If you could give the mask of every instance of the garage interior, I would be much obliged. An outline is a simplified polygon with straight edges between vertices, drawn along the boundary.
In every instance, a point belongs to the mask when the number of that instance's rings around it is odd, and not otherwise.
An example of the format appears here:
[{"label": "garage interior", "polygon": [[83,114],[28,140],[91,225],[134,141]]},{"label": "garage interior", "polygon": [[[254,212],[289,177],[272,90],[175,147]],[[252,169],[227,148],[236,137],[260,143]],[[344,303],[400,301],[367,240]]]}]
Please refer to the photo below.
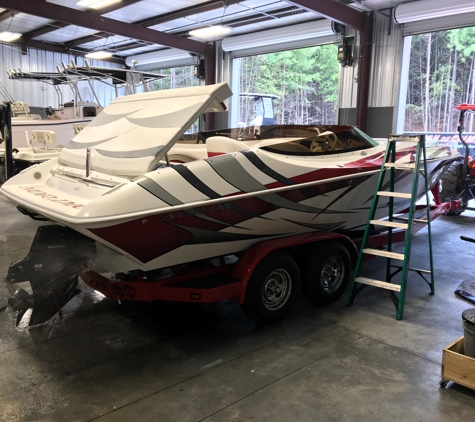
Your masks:
[{"label": "garage interior", "polygon": [[[9,305],[10,291],[0,282],[0,421],[112,421],[133,420],[168,421],[336,421],[346,420],[469,421],[475,416],[475,391],[453,382],[441,389],[442,350],[464,335],[462,312],[474,306],[453,294],[459,284],[473,276],[474,244],[461,241],[460,236],[471,236],[475,212],[469,210],[458,216],[441,216],[431,224],[436,294],[431,296],[425,282],[413,274],[409,278],[403,320],[397,321],[393,302],[382,289],[369,288],[357,296],[351,308],[346,306],[349,287],[333,305],[316,306],[300,295],[291,313],[273,324],[258,324],[246,316],[237,302],[226,299],[215,303],[145,302],[110,299],[87,286],[46,323],[31,328],[24,319],[16,326],[17,314]],[[408,82],[401,69],[407,59],[407,37],[420,33],[472,26],[475,21],[475,8],[471,1],[455,0],[447,4],[438,0],[296,1],[245,0],[164,2],[160,0],[123,0],[96,10],[72,0],[0,0],[0,31],[22,33],[21,39],[1,43],[0,82],[16,100],[37,101],[31,84],[8,80],[8,70],[52,72],[62,62],[83,65],[85,55],[105,49],[114,53],[107,59],[90,59],[91,65],[154,71],[193,64],[204,73],[201,85],[228,82],[237,97],[232,77],[234,59],[251,55],[340,42],[349,37],[353,43],[354,64],[339,67],[337,113],[339,125],[356,125],[375,139],[404,131],[403,91]],[[0,276],[3,281],[11,264],[27,255],[38,227],[45,224],[20,213],[6,197],[0,194]],[[205,43],[189,35],[189,31],[218,23],[233,29],[227,37]],[[413,235],[411,262],[425,266],[429,247],[425,230]],[[384,280],[386,268],[384,257],[365,262],[365,275]],[[233,100],[227,100],[228,113],[204,121],[205,130],[219,129],[233,117]],[[102,101],[112,100],[112,88],[98,88]],[[335,33],[331,21],[346,27],[345,35]],[[400,243],[393,250],[403,251]]]}]

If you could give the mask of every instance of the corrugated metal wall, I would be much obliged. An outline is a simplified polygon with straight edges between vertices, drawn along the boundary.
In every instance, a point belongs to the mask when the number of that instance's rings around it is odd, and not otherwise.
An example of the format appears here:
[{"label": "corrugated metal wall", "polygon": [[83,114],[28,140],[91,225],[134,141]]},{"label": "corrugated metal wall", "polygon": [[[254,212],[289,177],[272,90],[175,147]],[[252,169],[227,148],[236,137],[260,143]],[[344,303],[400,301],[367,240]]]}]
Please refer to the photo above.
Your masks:
[{"label": "corrugated metal wall", "polygon": [[[397,103],[401,66],[403,41],[402,32],[399,26],[393,20],[379,14],[378,13],[375,18],[373,51],[370,88],[369,107],[394,107]],[[350,67],[341,68],[340,77],[340,97],[339,104],[340,108],[352,108],[356,107],[356,102],[358,67],[358,55],[360,38],[357,33],[356,46],[354,49],[354,65]]]},{"label": "corrugated metal wall", "polygon": [[392,107],[396,106],[398,97],[401,67],[403,42],[402,29],[393,20],[384,16],[377,14],[375,19],[373,53],[369,107]]},{"label": "corrugated metal wall", "polygon": [[[43,107],[47,106],[58,107],[58,97],[53,87],[44,83],[31,81],[18,81],[8,79],[7,70],[21,68],[22,71],[37,71],[56,72],[56,66],[61,66],[61,62],[67,64],[76,57],[71,55],[56,53],[33,49],[28,48],[28,55],[22,55],[18,45],[0,44],[0,82],[15,100],[19,101],[23,101],[32,106],[36,106]],[[98,81],[94,81],[93,86],[102,106],[106,106],[111,100],[115,98],[115,92],[114,88]],[[95,101],[86,81],[77,85],[84,101]],[[95,60],[88,60],[90,65],[108,67],[122,67],[118,64]],[[63,101],[68,101],[73,99],[72,90],[66,86],[60,88],[63,93]],[[84,59],[78,56],[76,65],[84,65]],[[0,93],[0,101],[5,100]]]}]

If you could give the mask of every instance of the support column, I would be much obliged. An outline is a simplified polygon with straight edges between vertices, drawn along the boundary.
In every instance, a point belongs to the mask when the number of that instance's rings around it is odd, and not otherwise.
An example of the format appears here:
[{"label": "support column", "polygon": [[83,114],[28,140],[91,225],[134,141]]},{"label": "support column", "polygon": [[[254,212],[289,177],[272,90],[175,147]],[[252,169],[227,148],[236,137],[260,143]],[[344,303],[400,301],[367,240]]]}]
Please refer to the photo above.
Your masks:
[{"label": "support column", "polygon": [[366,132],[367,124],[369,97],[369,92],[371,76],[371,62],[372,54],[373,36],[374,12],[365,14],[364,29],[361,31],[359,52],[358,73],[357,99],[356,110],[356,120],[357,126],[362,130]]},{"label": "support column", "polygon": [[[216,83],[216,56],[215,47],[214,43],[206,43],[205,68],[205,85],[210,85]],[[205,130],[211,130],[215,129],[215,113],[205,113]]]}]

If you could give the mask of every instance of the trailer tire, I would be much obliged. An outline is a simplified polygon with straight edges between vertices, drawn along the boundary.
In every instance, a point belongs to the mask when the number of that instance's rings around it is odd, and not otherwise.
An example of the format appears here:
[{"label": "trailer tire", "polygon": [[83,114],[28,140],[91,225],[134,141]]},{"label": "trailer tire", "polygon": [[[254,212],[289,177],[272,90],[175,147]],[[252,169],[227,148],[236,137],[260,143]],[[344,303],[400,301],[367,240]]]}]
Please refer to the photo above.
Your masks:
[{"label": "trailer tire", "polygon": [[301,265],[302,275],[302,291],[305,297],[314,304],[321,305],[327,305],[333,303],[338,300],[346,289],[350,278],[351,268],[351,259],[347,248],[340,242],[335,241],[320,243],[307,250]]},{"label": "trailer tire", "polygon": [[300,287],[300,272],[296,261],[288,254],[281,251],[277,251],[271,253],[262,260],[254,270],[247,286],[245,299],[241,307],[244,313],[250,318],[259,323],[271,323],[279,320],[288,314],[293,307],[297,298]]},{"label": "trailer tire", "polygon": [[[440,190],[440,199],[443,203],[448,199],[458,199],[460,195],[461,191],[462,180],[463,170],[463,162],[454,162],[448,169],[446,172],[441,175],[440,180],[441,187]],[[463,211],[459,209],[455,211],[448,211],[445,215],[454,216],[459,215]]]}]

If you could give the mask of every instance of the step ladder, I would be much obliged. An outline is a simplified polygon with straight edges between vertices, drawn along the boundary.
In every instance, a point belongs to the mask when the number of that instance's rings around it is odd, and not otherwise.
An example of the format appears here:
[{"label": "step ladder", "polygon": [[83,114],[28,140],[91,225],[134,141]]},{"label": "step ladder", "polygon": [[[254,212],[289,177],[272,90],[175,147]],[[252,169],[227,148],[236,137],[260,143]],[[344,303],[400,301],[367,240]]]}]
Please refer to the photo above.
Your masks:
[{"label": "step ladder", "polygon": [[[425,135],[410,136],[404,135],[391,135],[388,140],[386,149],[370,211],[361,245],[347,302],[347,306],[351,306],[357,294],[366,287],[371,286],[386,289],[397,309],[397,320],[401,320],[403,316],[407,280],[409,271],[413,271],[419,274],[430,287],[430,294],[434,295],[433,258],[431,236],[429,191],[425,142]],[[429,250],[430,270],[409,267],[413,226],[414,222],[427,224]],[[361,269],[365,254],[369,255],[386,258],[386,280],[382,281],[360,276]],[[368,244],[373,226],[382,226],[388,228],[387,250],[374,249]],[[412,173],[413,180],[411,193],[395,192],[395,181],[396,171],[407,171]],[[425,184],[425,193],[426,203],[423,209],[427,214],[426,219],[416,219],[415,215],[419,180],[419,174],[423,177]],[[396,148],[398,143],[405,146],[414,143],[416,147],[414,162],[406,163],[397,163],[396,158]],[[393,232],[396,228],[406,230],[404,253],[392,252]],[[394,198],[404,198],[410,200],[409,213],[407,218],[403,218],[394,214]],[[378,202],[381,197],[389,198],[389,208],[388,219],[376,221],[375,216],[378,206]],[[385,176],[389,169],[389,191],[383,191]],[[401,284],[392,283],[392,278],[401,272]],[[397,260],[400,264],[394,265],[392,260]],[[430,275],[430,282],[426,279],[425,275]]]}]

